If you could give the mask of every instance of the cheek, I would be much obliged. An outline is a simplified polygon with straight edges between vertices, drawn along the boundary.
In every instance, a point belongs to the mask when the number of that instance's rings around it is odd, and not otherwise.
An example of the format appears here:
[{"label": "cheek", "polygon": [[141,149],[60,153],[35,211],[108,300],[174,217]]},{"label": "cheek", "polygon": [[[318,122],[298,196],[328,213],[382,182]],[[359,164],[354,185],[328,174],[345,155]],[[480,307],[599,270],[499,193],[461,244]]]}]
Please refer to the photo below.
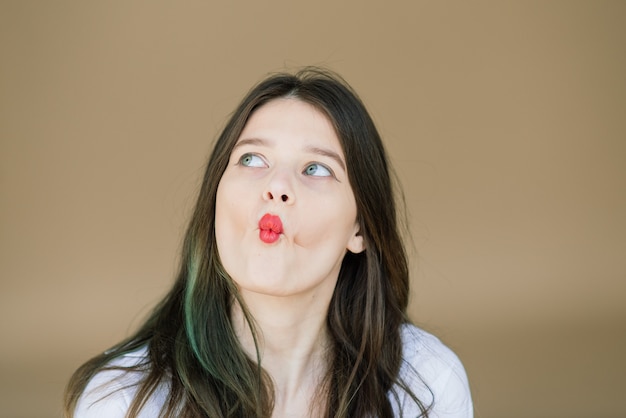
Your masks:
[{"label": "cheek", "polygon": [[298,244],[309,247],[316,246],[334,245],[344,248],[354,231],[356,222],[356,206],[351,195],[346,195],[339,199],[326,199],[322,200],[325,204],[321,205],[308,204],[302,205],[302,216],[300,217],[301,227],[298,234]]},{"label": "cheek", "polygon": [[224,183],[220,182],[217,189],[215,207],[215,226],[216,232],[224,221],[223,217],[228,213],[227,205],[228,207],[228,200],[229,200],[227,196],[225,196],[223,184]]},{"label": "cheek", "polygon": [[219,223],[235,214],[233,211],[236,211],[242,207],[241,203],[246,197],[245,191],[240,190],[243,186],[239,183],[232,180],[225,174],[219,183],[216,195],[216,224],[220,224]]},{"label": "cheek", "polygon": [[218,186],[216,195],[215,216],[215,234],[218,246],[218,250],[228,244],[229,240],[233,237],[236,227],[242,223],[240,211],[242,205],[237,205],[237,194],[233,187],[233,185],[223,179]]}]

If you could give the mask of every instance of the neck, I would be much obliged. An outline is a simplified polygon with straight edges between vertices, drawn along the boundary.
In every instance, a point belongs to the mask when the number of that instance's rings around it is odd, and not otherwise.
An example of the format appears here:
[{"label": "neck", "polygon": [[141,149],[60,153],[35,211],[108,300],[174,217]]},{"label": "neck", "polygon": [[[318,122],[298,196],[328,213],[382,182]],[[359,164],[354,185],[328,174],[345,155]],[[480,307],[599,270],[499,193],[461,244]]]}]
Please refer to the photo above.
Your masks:
[{"label": "neck", "polygon": [[[297,297],[280,297],[263,295],[242,290],[241,294],[253,319],[257,334],[257,340],[262,366],[272,379],[275,391],[275,402],[277,409],[297,399],[309,403],[314,396],[326,370],[325,351],[328,339],[326,325],[329,300],[325,298]],[[250,328],[244,318],[241,306],[234,304],[232,313],[233,327],[244,349],[252,359],[257,359],[256,349]]]}]

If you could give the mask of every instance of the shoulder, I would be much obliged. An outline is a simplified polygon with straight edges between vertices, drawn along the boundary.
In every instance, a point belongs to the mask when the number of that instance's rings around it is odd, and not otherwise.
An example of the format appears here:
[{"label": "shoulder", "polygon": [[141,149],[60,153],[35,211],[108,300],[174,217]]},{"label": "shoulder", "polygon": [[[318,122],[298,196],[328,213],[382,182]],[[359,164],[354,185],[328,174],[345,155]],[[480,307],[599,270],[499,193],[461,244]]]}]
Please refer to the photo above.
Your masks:
[{"label": "shoulder", "polygon": [[465,369],[456,354],[445,345],[435,336],[411,324],[404,324],[401,329],[401,335],[403,347],[403,362],[399,376],[425,406],[432,405],[428,416],[443,418],[469,417],[473,416],[473,408],[470,389]]},{"label": "shoulder", "polygon": [[[148,352],[146,346],[134,351],[123,355],[109,362],[105,368],[94,375],[87,385],[78,401],[74,414],[74,418],[94,418],[98,417],[117,418],[125,417],[137,391],[138,386],[143,380],[148,366],[145,366]],[[160,410],[164,400],[162,391],[158,391],[151,399],[142,410],[140,417],[158,416]]]}]

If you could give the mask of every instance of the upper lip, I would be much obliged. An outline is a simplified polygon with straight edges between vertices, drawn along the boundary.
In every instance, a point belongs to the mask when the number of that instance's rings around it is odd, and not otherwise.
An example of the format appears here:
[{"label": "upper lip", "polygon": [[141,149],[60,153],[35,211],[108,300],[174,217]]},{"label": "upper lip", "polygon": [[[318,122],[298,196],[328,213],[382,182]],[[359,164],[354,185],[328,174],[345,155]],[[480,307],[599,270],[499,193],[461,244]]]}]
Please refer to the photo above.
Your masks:
[{"label": "upper lip", "polygon": [[283,231],[283,227],[282,222],[279,216],[268,213],[265,213],[259,221],[259,228],[263,230],[270,230],[276,233],[281,234]]}]

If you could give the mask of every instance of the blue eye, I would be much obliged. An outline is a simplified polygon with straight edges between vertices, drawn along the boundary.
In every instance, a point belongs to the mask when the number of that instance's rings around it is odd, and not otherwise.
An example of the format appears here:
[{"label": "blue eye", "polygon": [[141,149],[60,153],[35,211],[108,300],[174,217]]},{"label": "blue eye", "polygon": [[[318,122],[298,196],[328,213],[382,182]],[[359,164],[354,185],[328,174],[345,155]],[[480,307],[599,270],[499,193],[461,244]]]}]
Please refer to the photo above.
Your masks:
[{"label": "blue eye", "polygon": [[265,163],[262,158],[261,158],[257,155],[249,153],[245,153],[247,154],[242,155],[240,159],[239,160],[239,164],[248,167],[264,167]]},{"label": "blue eye", "polygon": [[304,173],[306,175],[311,176],[328,177],[333,176],[332,172],[326,167],[325,166],[318,163],[311,163],[305,168]]}]

